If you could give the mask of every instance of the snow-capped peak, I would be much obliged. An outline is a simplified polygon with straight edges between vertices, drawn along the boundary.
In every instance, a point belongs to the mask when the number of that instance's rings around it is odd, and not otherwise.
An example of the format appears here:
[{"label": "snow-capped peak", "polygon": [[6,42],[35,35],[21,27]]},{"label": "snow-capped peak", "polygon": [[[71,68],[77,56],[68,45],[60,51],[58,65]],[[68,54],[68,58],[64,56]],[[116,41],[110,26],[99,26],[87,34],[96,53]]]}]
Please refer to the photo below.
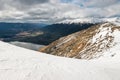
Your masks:
[{"label": "snow-capped peak", "polygon": [[69,20],[65,20],[58,23],[65,23],[69,24],[74,23],[98,23],[111,22],[120,22],[120,18],[119,17],[105,18],[96,18],[92,17],[94,18],[82,18]]}]

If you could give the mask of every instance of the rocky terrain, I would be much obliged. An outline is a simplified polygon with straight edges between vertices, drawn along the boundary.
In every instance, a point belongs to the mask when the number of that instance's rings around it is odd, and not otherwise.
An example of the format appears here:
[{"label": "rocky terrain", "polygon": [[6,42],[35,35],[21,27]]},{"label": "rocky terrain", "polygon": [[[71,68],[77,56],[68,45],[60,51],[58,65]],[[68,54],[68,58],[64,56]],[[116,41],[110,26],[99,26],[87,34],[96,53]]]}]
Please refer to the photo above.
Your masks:
[{"label": "rocky terrain", "polygon": [[[120,31],[120,27],[113,23],[101,23],[103,24],[99,24],[91,27],[85,30],[78,32],[75,33],[67,36],[65,37],[63,37],[58,40],[57,40],[46,47],[45,47],[39,50],[42,52],[43,52],[54,55],[66,57],[82,59],[88,59],[97,58],[101,56],[103,56],[103,54],[107,52],[107,53],[111,55],[109,56],[114,56],[116,54],[116,50],[112,50],[112,48],[118,45],[119,45],[119,40],[120,36],[119,35]],[[119,49],[119,47],[115,48],[118,49]]]}]

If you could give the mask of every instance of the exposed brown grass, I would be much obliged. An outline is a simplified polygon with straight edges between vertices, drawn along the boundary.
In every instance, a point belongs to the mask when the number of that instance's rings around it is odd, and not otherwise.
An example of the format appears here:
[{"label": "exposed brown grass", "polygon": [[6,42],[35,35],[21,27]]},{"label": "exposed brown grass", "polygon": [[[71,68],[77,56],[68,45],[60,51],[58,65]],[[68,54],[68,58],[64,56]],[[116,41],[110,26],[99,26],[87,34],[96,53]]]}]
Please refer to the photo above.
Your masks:
[{"label": "exposed brown grass", "polygon": [[[73,57],[81,59],[90,59],[95,58],[95,55],[99,55],[97,53],[99,52],[100,53],[106,49],[111,47],[111,43],[113,42],[114,38],[114,37],[107,34],[105,38],[103,39],[101,39],[100,38],[99,43],[93,43],[93,45],[90,41],[93,37],[95,35],[100,32],[99,27],[100,29],[101,24],[100,24],[93,26],[85,30],[78,32],[75,33],[67,36],[65,37],[63,37],[58,40],[57,40],[46,47],[43,48],[39,51],[54,55],[68,57],[73,58]],[[120,27],[116,26],[112,24],[109,24],[102,27],[108,27],[110,26],[112,30],[112,32],[110,33],[115,32],[113,31],[117,29],[120,30]],[[61,43],[68,39],[71,38],[70,40],[62,44]],[[106,40],[109,42],[105,44],[103,44],[103,40],[104,41]],[[105,45],[102,47],[100,46]],[[99,37],[101,38],[101,36]],[[59,45],[60,44],[62,45]]]}]

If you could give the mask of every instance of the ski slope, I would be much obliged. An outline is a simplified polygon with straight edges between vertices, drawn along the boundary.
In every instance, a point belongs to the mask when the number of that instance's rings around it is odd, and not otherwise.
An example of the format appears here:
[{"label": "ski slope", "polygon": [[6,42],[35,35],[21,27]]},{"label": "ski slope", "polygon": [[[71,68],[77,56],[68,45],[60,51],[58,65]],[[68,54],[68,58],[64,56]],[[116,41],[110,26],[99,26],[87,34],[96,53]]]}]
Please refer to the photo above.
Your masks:
[{"label": "ski slope", "polygon": [[104,57],[99,59],[89,60],[90,61],[85,60],[71,59],[62,57],[58,57],[51,55],[46,54],[30,50],[29,50],[19,47],[0,41],[0,80],[120,80],[120,75],[119,77],[120,71],[120,54],[115,55],[117,56],[107,58]]}]

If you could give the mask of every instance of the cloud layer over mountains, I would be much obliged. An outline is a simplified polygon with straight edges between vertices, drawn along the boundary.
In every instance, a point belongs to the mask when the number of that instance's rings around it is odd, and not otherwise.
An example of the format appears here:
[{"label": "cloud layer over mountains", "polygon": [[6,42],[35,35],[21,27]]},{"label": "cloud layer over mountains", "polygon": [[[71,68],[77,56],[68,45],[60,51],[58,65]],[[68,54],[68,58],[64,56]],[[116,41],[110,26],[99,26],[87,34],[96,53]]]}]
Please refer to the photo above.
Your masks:
[{"label": "cloud layer over mountains", "polygon": [[74,19],[84,18],[89,17],[119,17],[120,15],[120,0],[0,0],[0,21],[3,22],[34,22],[53,23],[65,20]]}]

